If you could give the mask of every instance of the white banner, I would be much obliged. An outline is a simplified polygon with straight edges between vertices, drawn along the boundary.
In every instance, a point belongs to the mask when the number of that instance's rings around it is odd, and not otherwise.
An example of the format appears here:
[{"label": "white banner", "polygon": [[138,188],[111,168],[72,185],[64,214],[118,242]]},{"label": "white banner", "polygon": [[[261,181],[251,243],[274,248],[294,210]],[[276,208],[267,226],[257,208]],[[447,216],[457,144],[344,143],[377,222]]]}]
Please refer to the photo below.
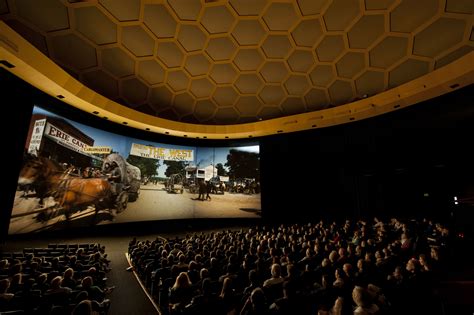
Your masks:
[{"label": "white banner", "polygon": [[134,143],[132,143],[130,154],[133,155],[142,157],[147,158],[163,160],[182,161],[194,161],[194,150],[186,149],[173,149],[156,147],[150,146]]},{"label": "white banner", "polygon": [[36,154],[39,150],[44,130],[45,129],[46,119],[41,119],[35,121],[28,149],[28,153],[32,154]]},{"label": "white banner", "polygon": [[219,176],[219,181],[225,182],[229,182],[229,176]]},{"label": "white banner", "polygon": [[49,138],[75,151],[82,153],[84,152],[84,148],[88,146],[86,144],[70,135],[58,128],[48,122],[47,121],[44,135]]}]

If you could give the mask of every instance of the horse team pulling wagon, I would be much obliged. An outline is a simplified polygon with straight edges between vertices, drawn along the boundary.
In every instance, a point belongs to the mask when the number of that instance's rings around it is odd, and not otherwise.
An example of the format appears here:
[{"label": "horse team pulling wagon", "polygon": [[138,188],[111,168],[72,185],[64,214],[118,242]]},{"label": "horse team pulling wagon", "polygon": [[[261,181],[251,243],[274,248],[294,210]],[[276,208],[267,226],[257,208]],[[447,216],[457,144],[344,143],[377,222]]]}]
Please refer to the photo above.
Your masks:
[{"label": "horse team pulling wagon", "polygon": [[[37,219],[43,221],[64,214],[68,220],[74,212],[86,209],[90,206],[94,207],[96,216],[99,210],[108,210],[113,217],[116,212],[123,211],[126,207],[129,200],[134,201],[138,198],[140,181],[140,170],[136,167],[127,163],[119,154],[111,154],[104,161],[102,171],[106,163],[115,162],[121,169],[121,176],[120,181],[124,188],[120,194],[114,194],[114,186],[116,184],[109,181],[106,174],[100,177],[89,178],[73,177],[68,173],[56,162],[47,158],[28,155],[25,159],[23,167],[20,172],[18,184],[21,186],[27,185],[35,189],[36,195],[40,200],[38,209],[21,215],[27,215],[38,212]],[[53,197],[55,201],[54,205],[50,207],[43,207],[43,199],[47,197]]]}]

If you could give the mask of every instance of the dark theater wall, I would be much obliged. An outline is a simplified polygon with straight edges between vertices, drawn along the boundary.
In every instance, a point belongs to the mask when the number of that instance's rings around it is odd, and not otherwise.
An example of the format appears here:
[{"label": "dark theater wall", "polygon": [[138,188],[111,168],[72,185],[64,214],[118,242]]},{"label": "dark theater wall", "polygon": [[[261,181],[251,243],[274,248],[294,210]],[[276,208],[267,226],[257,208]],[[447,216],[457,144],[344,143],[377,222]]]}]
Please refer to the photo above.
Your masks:
[{"label": "dark theater wall", "polygon": [[474,133],[474,89],[470,86],[423,103],[385,115],[340,126],[292,134],[283,134],[261,140],[263,205],[267,215],[277,219],[307,219],[317,217],[384,216],[427,216],[448,217],[453,211],[453,196],[466,194],[465,189],[474,182],[474,166],[471,146]]}]

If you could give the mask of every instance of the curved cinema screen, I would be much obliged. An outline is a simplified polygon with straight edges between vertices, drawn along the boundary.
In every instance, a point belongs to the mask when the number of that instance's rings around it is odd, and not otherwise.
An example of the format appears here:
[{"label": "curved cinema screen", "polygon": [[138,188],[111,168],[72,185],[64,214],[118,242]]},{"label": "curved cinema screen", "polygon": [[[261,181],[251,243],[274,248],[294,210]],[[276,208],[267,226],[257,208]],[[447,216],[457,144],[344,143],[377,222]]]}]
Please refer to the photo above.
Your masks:
[{"label": "curved cinema screen", "polygon": [[9,228],[9,234],[27,233],[73,227],[140,221],[203,218],[246,218],[259,217],[261,213],[259,144],[236,147],[198,147],[166,144],[127,137],[90,127],[62,117],[38,107],[34,107],[27,139],[23,164],[19,177]]}]

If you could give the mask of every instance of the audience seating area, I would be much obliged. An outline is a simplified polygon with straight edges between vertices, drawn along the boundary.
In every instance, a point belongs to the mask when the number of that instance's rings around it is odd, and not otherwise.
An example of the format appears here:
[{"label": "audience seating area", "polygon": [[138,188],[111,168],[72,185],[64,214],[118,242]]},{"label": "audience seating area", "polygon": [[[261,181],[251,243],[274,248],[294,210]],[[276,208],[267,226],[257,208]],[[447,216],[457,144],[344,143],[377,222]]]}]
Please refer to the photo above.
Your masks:
[{"label": "audience seating area", "polygon": [[105,247],[97,243],[93,244],[49,244],[47,248],[25,248],[20,252],[4,252],[0,254],[0,314],[89,314],[87,310],[92,310],[100,314],[106,314],[111,302],[104,296],[113,289],[106,286],[106,273],[110,270]]},{"label": "audience seating area", "polygon": [[283,224],[276,226],[258,226],[247,229],[191,234],[182,238],[166,239],[159,237],[153,240],[140,241],[135,238],[130,242],[128,252],[135,270],[164,314],[290,314],[294,315],[355,314],[442,314],[439,300],[435,296],[437,284],[445,278],[446,264],[450,251],[450,231],[444,226],[426,219],[421,221],[402,221],[395,219],[383,222],[374,217],[373,221],[318,222],[305,224]]}]

